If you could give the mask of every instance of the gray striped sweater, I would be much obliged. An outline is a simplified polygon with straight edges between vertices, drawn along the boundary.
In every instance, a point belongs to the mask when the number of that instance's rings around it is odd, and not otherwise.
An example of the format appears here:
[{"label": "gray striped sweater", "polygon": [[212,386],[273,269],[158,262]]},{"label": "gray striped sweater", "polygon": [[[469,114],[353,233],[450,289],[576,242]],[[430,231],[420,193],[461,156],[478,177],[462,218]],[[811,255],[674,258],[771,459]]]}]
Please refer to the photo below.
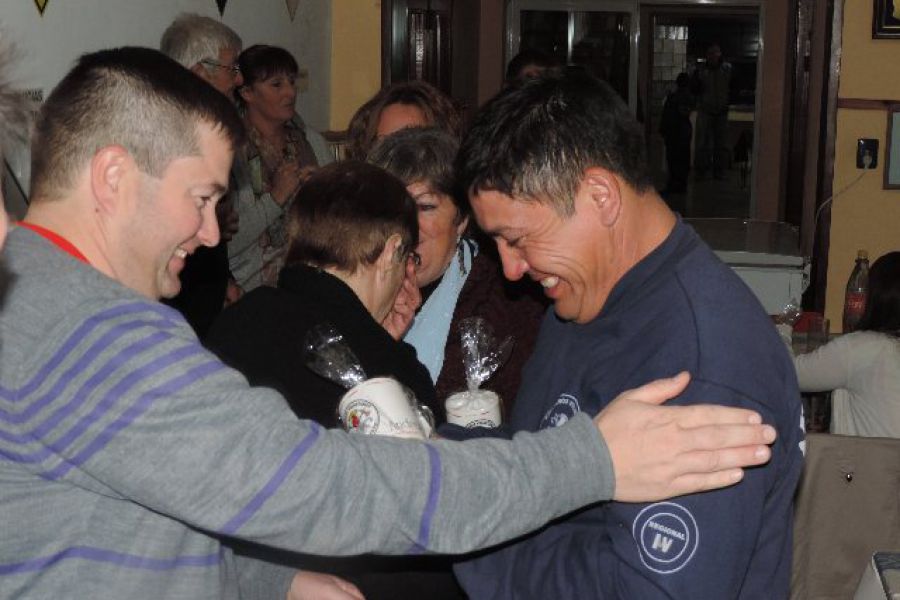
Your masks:
[{"label": "gray striped sweater", "polygon": [[314,554],[463,552],[507,540],[581,505],[612,496],[612,469],[607,449],[587,416],[562,428],[518,436],[511,442],[492,440],[423,443],[348,435],[296,419],[275,391],[248,387],[245,379],[204,350],[178,313],[139,295],[72,258],[29,230],[13,229],[4,256],[7,283],[0,321],[0,598],[187,598],[284,597],[291,573],[235,557],[220,541],[224,535]]}]

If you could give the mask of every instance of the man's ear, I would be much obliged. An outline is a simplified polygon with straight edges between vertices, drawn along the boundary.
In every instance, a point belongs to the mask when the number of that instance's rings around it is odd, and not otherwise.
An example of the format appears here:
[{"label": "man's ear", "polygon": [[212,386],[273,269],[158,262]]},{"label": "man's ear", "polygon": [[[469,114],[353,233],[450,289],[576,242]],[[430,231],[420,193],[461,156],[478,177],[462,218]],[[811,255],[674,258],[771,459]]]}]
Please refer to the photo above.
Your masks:
[{"label": "man's ear", "polygon": [[383,249],[376,262],[379,273],[387,273],[398,265],[398,253],[402,245],[402,239],[399,233],[394,233],[388,239],[385,244]]},{"label": "man's ear", "polygon": [[610,227],[617,222],[622,206],[622,190],[618,178],[610,171],[601,167],[591,167],[586,170],[582,181],[580,193],[590,208],[596,212],[603,226]]},{"label": "man's ear", "polygon": [[209,82],[210,78],[209,72],[202,64],[198,62],[193,65],[189,70],[198,76],[205,81]]},{"label": "man's ear", "polygon": [[132,158],[124,147],[117,145],[111,145],[99,149],[92,158],[90,165],[91,188],[95,202],[95,209],[110,215],[116,211],[120,203],[125,187],[130,185],[129,176],[136,167]]}]

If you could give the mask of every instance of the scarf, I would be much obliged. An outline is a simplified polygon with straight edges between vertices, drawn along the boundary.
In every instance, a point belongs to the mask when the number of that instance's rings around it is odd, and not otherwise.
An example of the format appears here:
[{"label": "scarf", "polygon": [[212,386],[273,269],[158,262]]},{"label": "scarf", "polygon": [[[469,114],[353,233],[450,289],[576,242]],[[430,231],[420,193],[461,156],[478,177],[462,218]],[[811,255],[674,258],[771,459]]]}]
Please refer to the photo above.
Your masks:
[{"label": "scarf", "polygon": [[443,366],[445,350],[453,315],[458,298],[472,267],[472,262],[478,250],[477,245],[469,240],[461,240],[459,244],[462,265],[460,269],[452,262],[445,271],[440,282],[416,316],[413,324],[403,339],[415,348],[418,360],[428,369],[433,382],[436,382]]}]

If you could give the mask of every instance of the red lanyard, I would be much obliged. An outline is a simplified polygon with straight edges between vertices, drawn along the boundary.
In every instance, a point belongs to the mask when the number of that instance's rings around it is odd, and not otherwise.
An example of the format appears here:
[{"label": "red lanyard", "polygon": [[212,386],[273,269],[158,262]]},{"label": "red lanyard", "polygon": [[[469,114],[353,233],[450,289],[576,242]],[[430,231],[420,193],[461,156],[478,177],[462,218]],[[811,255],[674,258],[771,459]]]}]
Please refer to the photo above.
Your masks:
[{"label": "red lanyard", "polygon": [[87,258],[68,240],[54,232],[35,224],[20,221],[16,225],[30,230],[46,239],[55,245],[60,249],[78,260],[86,264],[90,264]]}]

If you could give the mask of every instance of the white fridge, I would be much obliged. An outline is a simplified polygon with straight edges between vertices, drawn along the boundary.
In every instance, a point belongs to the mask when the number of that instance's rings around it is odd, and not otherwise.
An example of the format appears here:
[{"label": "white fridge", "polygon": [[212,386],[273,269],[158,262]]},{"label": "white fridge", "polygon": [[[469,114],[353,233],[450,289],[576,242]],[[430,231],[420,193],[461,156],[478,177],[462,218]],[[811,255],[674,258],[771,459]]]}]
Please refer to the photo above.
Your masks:
[{"label": "white fridge", "polygon": [[802,294],[808,286],[810,268],[808,259],[800,254],[798,231],[791,224],[735,218],[699,218],[685,220],[714,251],[719,258],[733,269],[738,276],[748,285],[770,315],[780,314],[786,305],[791,302],[799,306]]}]

